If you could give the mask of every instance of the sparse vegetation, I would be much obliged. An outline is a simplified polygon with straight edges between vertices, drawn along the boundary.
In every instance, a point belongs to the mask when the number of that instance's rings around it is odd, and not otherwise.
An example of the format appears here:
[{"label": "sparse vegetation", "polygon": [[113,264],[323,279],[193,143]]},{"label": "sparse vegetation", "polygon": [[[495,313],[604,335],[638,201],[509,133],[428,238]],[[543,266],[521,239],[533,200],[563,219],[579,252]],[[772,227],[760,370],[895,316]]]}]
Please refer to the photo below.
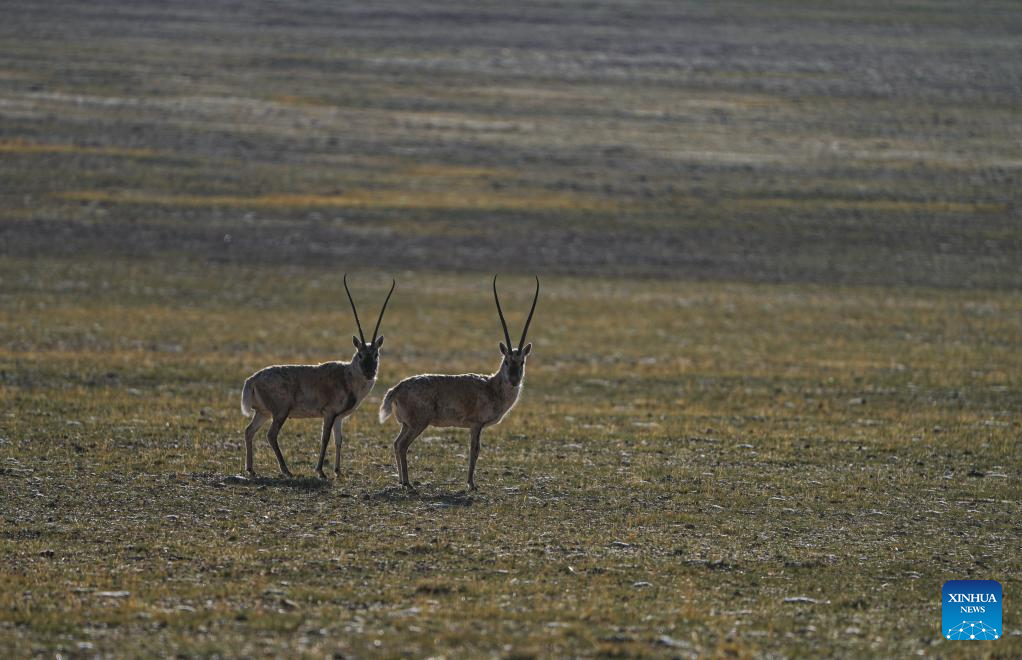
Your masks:
[{"label": "sparse vegetation", "polygon": [[[1019,55],[1022,15],[1014,3],[806,6],[800,2],[609,5],[352,5],[316,2],[235,12],[226,5],[91,3],[5,5],[0,35],[0,649],[14,658],[34,655],[581,656],[1014,656],[1020,653],[1022,326]],[[341,480],[314,479],[318,422],[292,420],[280,444],[297,479],[242,482],[244,431],[237,400],[243,378],[264,364],[348,358],[354,327],[339,279],[357,269],[366,300],[381,299],[396,275],[378,386],[347,424]],[[506,310],[528,309],[533,271],[544,277],[524,395],[512,416],[484,436],[475,494],[464,491],[468,439],[463,431],[430,429],[412,446],[418,495],[398,489],[391,444],[397,427],[375,423],[385,388],[414,372],[493,370],[500,359],[488,277],[499,268],[507,279]],[[941,583],[971,576],[1003,584],[1005,638],[975,646],[939,638]],[[265,440],[255,450],[260,474],[276,474]]]},{"label": "sparse vegetation", "polygon": [[[940,584],[949,577],[997,577],[1009,595],[1017,586],[1019,425],[1021,300],[1017,294],[613,281],[548,280],[533,335],[537,347],[519,409],[484,441],[478,494],[464,493],[467,439],[462,431],[431,430],[412,447],[421,495],[406,495],[397,488],[391,445],[395,427],[377,425],[374,411],[386,386],[421,370],[492,370],[499,336],[484,276],[406,275],[390,311],[379,387],[349,423],[341,481],[314,480],[318,422],[293,420],[281,445],[298,479],[233,483],[243,464],[242,419],[236,409],[240,380],[267,361],[298,362],[348,355],[352,324],[332,272],[292,267],[203,266],[187,262],[7,260],[4,264],[2,347],[4,550],[2,637],[16,655],[88,643],[100,651],[169,651],[189,653],[341,652],[347,655],[464,652],[507,654],[820,653],[901,655],[946,652],[937,640]],[[271,275],[292,285],[251,300],[252,279]],[[275,474],[273,455],[263,441],[255,454],[260,473]],[[897,634],[875,624],[878,616],[900,620]],[[1018,606],[1006,599],[1005,623],[1017,620]],[[784,598],[805,596],[818,602],[785,603]],[[337,298],[335,309],[322,309],[324,296]]]}]

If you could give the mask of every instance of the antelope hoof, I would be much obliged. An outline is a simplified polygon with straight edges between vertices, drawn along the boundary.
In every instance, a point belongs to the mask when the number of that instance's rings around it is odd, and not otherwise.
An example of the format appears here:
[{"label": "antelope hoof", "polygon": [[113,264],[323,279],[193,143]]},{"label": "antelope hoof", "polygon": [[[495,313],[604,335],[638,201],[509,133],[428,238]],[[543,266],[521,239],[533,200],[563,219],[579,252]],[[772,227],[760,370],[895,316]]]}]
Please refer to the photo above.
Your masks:
[{"label": "antelope hoof", "polygon": [[327,476],[326,475],[322,469],[317,470],[317,472],[320,479],[327,480]]},{"label": "antelope hoof", "polygon": [[336,479],[340,479],[341,475],[339,468],[334,470],[334,474]]},{"label": "antelope hoof", "polygon": [[250,468],[246,470],[246,473],[249,479],[253,479],[257,478],[256,472],[254,471],[255,470]]},{"label": "antelope hoof", "polygon": [[410,482],[406,482],[401,484],[403,489],[404,489],[412,493],[416,493],[418,491],[417,490]]},{"label": "antelope hoof", "polygon": [[468,485],[468,489],[471,491],[477,491],[478,489],[474,482],[469,482]]},{"label": "antelope hoof", "polygon": [[292,473],[289,470],[285,469],[281,471],[281,476],[289,479],[293,479],[294,477]]}]

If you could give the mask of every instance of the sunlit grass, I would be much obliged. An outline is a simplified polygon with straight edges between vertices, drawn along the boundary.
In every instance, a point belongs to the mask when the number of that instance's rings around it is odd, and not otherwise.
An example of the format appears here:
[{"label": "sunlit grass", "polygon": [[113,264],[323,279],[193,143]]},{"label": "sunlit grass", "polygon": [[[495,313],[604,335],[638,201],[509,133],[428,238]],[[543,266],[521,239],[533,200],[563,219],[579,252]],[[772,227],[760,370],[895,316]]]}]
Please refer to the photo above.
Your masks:
[{"label": "sunlit grass", "polygon": [[[1019,294],[544,278],[523,399],[504,423],[485,432],[476,495],[462,493],[468,440],[461,430],[429,429],[412,448],[409,465],[420,495],[398,493],[391,463],[394,424],[378,425],[374,410],[387,386],[414,372],[494,370],[500,333],[485,275],[402,274],[382,331],[387,336],[378,387],[347,424],[341,480],[324,484],[311,477],[319,429],[316,420],[289,420],[280,442],[298,479],[250,486],[225,482],[243,464],[238,389],[249,372],[272,362],[315,362],[348,357],[353,326],[335,273],[311,268],[7,258],[0,262],[0,403],[0,493],[8,504],[0,544],[10,568],[0,576],[0,635],[14,650],[84,641],[104,649],[226,653],[277,651],[362,654],[510,651],[543,655],[599,647],[610,653],[659,653],[661,636],[701,654],[829,649],[853,655],[910,653],[930,636],[940,585],[948,576],[993,575],[1009,586],[1018,567],[1018,419],[1013,407],[1022,393]],[[507,277],[503,289],[510,325],[517,331],[529,301],[529,278]],[[881,611],[897,617],[902,634],[879,641],[843,631],[864,626]],[[362,273],[355,278],[360,301],[385,295],[388,273]],[[967,536],[948,533],[947,517],[964,506],[979,523]],[[254,277],[291,283],[252,299],[248,290]],[[255,457],[261,475],[274,475],[271,453],[261,439]],[[785,605],[790,596],[809,596],[826,605]],[[806,629],[840,631],[823,639]],[[1017,616],[1009,600],[1004,620]]]},{"label": "sunlit grass", "polygon": [[409,164],[400,170],[401,176],[452,179],[502,178],[514,176],[513,172],[509,170],[489,167],[448,165],[440,163]]},{"label": "sunlit grass", "polygon": [[70,144],[44,143],[36,142],[20,139],[10,139],[8,140],[0,140],[0,154],[15,154],[20,155],[43,154],[61,154],[99,156],[110,156],[136,158],[150,158],[160,154],[156,150],[145,148],[99,147]]},{"label": "sunlit grass", "polygon": [[[552,3],[427,7],[399,1],[380,8],[339,3],[264,4],[241,16],[229,2],[173,7],[96,2],[8,3],[0,21],[0,198],[0,655],[15,657],[807,657],[1022,656],[1019,598],[1005,600],[1006,637],[993,645],[948,645],[938,634],[940,584],[948,578],[999,578],[1008,594],[1019,593],[1022,502],[1022,306],[1018,262],[1022,122],[1012,68],[1020,11],[1008,1],[978,7],[935,3],[834,3],[821,10],[798,3]],[[256,443],[257,482],[238,482],[244,448],[239,386],[261,366],[350,358],[355,329],[340,280],[343,272],[370,319],[396,277],[377,387],[346,424],[340,480],[315,479],[320,421],[288,420],[280,444],[297,479],[281,480],[264,435]],[[496,270],[512,334],[522,327],[536,271],[543,279],[524,394],[505,422],[484,432],[475,493],[464,492],[469,442],[463,429],[428,429],[409,452],[416,495],[397,490],[393,462],[394,420],[380,426],[375,411],[387,387],[416,372],[493,372],[502,338],[489,284]]]},{"label": "sunlit grass", "polygon": [[513,210],[580,212],[613,210],[617,206],[613,201],[562,194],[535,192],[516,194],[487,191],[460,190],[447,192],[423,190],[355,191],[335,195],[319,194],[276,194],[247,196],[227,195],[198,195],[149,193],[137,191],[85,191],[60,192],[55,196],[66,201],[93,203],[145,205],[192,208],[229,207],[261,209],[322,208],[361,209],[403,209],[436,210],[441,209],[486,211]]}]

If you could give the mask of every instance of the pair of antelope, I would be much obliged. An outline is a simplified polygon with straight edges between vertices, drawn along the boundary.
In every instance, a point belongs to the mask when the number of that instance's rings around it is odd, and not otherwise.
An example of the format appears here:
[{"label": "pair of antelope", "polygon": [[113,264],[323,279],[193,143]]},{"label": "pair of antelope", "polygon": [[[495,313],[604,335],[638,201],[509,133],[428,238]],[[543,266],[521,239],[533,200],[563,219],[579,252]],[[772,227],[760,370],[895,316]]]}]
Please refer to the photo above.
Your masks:
[{"label": "pair of antelope", "polygon": [[[277,365],[260,370],[247,379],[242,390],[241,409],[244,416],[253,416],[245,431],[246,454],[245,467],[249,476],[254,477],[253,443],[256,433],[268,421],[272,421],[267,436],[282,475],[292,477],[276,440],[287,418],[323,418],[320,455],[316,470],[320,478],[327,478],[322,469],[332,431],[335,444],[334,473],[339,476],[343,420],[353,413],[374,386],[384,337],[378,334],[385,310],[396,285],[395,280],[382,307],[370,343],[366,341],[345,276],[344,285],[360,335],[352,338],[356,351],[350,362],[328,362],[317,365]],[[538,301],[539,281],[537,276],[534,299],[517,348],[513,348],[497,292],[496,274],[493,281],[493,292],[506,343],[498,345],[503,358],[499,369],[492,375],[467,374],[455,375],[424,374],[404,379],[386,393],[379,412],[381,424],[393,413],[402,428],[393,443],[401,485],[411,490],[406,456],[409,446],[428,426],[469,428],[471,437],[468,477],[468,488],[475,490],[474,471],[480,448],[480,436],[483,428],[499,423],[515,404],[520,394],[526,360],[532,348],[525,340]]]}]

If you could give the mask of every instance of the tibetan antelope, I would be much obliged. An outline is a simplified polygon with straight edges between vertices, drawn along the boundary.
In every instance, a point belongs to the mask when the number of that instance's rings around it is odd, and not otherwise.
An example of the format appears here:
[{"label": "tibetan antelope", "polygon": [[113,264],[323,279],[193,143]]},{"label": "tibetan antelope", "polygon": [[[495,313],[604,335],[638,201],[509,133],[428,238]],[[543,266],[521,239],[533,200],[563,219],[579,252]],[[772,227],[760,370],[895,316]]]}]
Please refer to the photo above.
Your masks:
[{"label": "tibetan antelope", "polygon": [[384,422],[392,413],[402,427],[393,444],[401,483],[404,488],[413,489],[408,476],[407,451],[412,442],[429,426],[469,428],[471,440],[468,475],[468,488],[475,491],[474,472],[480,448],[480,438],[483,428],[499,423],[515,404],[520,394],[526,360],[533,345],[524,343],[538,301],[539,281],[537,276],[535,296],[517,348],[511,348],[512,344],[497,292],[495,275],[493,282],[494,296],[506,343],[500,343],[499,348],[503,358],[499,369],[492,375],[467,374],[457,375],[419,375],[403,380],[387,392],[380,408],[380,423]]},{"label": "tibetan antelope", "polygon": [[253,458],[253,438],[267,420],[273,420],[267,435],[269,443],[275,454],[281,475],[292,477],[276,440],[281,428],[288,418],[323,418],[321,449],[316,471],[325,480],[323,466],[332,428],[335,442],[335,475],[339,476],[343,420],[353,412],[374,386],[378,369],[380,349],[385,339],[377,334],[387,305],[396,285],[394,280],[380,312],[371,343],[366,343],[355,305],[344,275],[344,286],[356,320],[359,336],[352,338],[356,351],[350,362],[333,361],[315,365],[281,365],[264,368],[247,379],[242,390],[241,409],[244,416],[254,416],[245,431],[246,452],[245,469],[249,476],[254,477]]}]

